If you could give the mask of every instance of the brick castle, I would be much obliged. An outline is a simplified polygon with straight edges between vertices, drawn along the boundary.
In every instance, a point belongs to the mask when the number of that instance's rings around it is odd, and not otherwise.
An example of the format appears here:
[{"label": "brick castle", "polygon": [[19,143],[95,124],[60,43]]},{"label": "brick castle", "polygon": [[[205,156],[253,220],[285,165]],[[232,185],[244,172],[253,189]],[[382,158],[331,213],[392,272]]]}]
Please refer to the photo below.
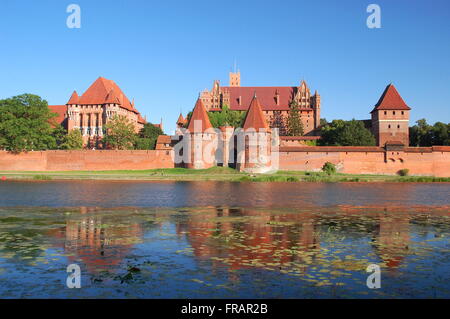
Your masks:
[{"label": "brick castle", "polygon": [[317,134],[317,130],[320,125],[320,96],[317,91],[312,95],[309,88],[305,81],[301,81],[300,86],[284,87],[245,87],[241,86],[240,72],[229,72],[230,81],[229,86],[221,86],[219,81],[215,80],[212,89],[201,92],[200,98],[207,111],[213,112],[222,110],[226,105],[231,110],[240,111],[244,111],[248,110],[252,97],[256,94],[262,106],[262,110],[268,124],[273,128],[278,128],[280,131],[280,135],[286,135],[287,131],[287,118],[290,110],[291,103],[297,103],[304,130],[304,135],[312,135]]},{"label": "brick castle", "polygon": [[142,128],[146,121],[135,107],[134,100],[131,102],[115,82],[100,76],[82,95],[78,95],[75,90],[68,101],[65,105],[52,105],[48,107],[53,111],[58,114],[57,122],[69,131],[75,129],[79,129],[82,134],[84,144],[88,146],[97,146],[106,132],[104,126],[116,115],[123,116],[134,125],[136,133]]},{"label": "brick castle", "polygon": [[[141,151],[45,151],[16,154],[0,151],[0,166],[5,170],[43,171],[50,170],[150,169],[155,168],[186,167],[195,169],[216,166],[231,166],[241,171],[260,173],[277,170],[319,171],[326,161],[335,164],[339,172],[354,174],[395,174],[402,169],[409,169],[411,175],[450,177],[450,146],[409,147],[409,121],[411,108],[407,105],[393,85],[389,84],[372,110],[370,120],[364,120],[365,125],[373,132],[378,146],[362,147],[327,147],[305,146],[305,140],[319,139],[320,117],[320,94],[311,95],[305,80],[297,87],[240,87],[240,73],[230,73],[230,86],[222,88],[217,80],[212,90],[201,92],[188,122],[181,114],[177,121],[178,129],[174,136],[159,136],[155,150]],[[58,113],[58,121],[68,129],[80,129],[86,144],[100,142],[104,132],[104,126],[115,114],[126,116],[135,126],[136,133],[146,122],[114,81],[99,77],[80,97],[75,91],[66,105],[49,106],[51,110]],[[242,129],[227,126],[213,129],[207,112],[216,112],[226,106],[233,110],[247,111]],[[283,136],[292,100],[299,103],[306,136]],[[208,154],[209,160],[197,154],[200,149],[200,154]],[[181,151],[176,147],[185,142]],[[181,156],[182,160],[176,161]]]},{"label": "brick castle", "polygon": [[[229,72],[229,86],[220,87],[220,82],[215,79],[212,89],[201,92],[199,99],[203,104],[207,112],[215,112],[220,111],[225,107],[235,111],[248,111],[252,99],[255,94],[261,106],[261,110],[267,124],[272,129],[277,128],[282,140],[289,141],[294,144],[298,141],[316,140],[320,138],[320,120],[321,98],[317,91],[312,95],[306,82],[302,80],[299,86],[285,87],[244,87],[240,86],[241,81],[240,72]],[[372,111],[370,120],[364,120],[365,126],[370,129],[376,139],[378,146],[383,146],[387,143],[409,146],[409,113],[411,109],[404,101],[393,84],[389,84],[386,88]],[[291,110],[292,103],[297,103],[304,130],[303,136],[299,137],[287,136],[287,119]],[[177,132],[181,135],[181,129],[186,126],[188,120],[181,113],[177,121]]]}]

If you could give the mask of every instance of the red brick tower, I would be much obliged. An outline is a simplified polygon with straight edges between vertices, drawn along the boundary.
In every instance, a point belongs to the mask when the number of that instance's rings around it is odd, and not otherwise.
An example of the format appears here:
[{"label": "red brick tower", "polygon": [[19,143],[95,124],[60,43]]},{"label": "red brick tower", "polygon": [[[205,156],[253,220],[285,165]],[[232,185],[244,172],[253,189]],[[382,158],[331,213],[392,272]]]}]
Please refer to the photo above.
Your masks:
[{"label": "red brick tower", "polygon": [[217,138],[211,124],[205,107],[199,97],[196,103],[185,134],[189,141],[186,146],[190,153],[190,157],[185,163],[185,167],[188,168],[200,169],[212,167],[216,164],[215,155],[217,147],[213,147],[212,143],[214,143]]},{"label": "red brick tower", "polygon": [[181,113],[180,114],[176,123],[176,125],[177,125],[175,134],[178,135],[183,135],[184,127],[186,123],[187,120],[185,119]]},{"label": "red brick tower", "polygon": [[240,165],[238,165],[238,170],[256,173],[263,173],[271,170],[271,131],[269,126],[263,113],[262,108],[255,94],[251,102],[245,119],[241,136],[243,139],[244,150],[243,158],[241,155]]},{"label": "red brick tower", "polygon": [[386,88],[375,107],[371,112],[372,122],[372,131],[376,138],[378,146],[385,146],[386,143],[398,144],[399,142],[405,146],[409,146],[409,113],[411,109],[406,104],[395,88],[393,84],[389,84]]},{"label": "red brick tower", "polygon": [[230,72],[229,75],[229,86],[232,87],[240,87],[240,73],[239,71],[237,72]]}]

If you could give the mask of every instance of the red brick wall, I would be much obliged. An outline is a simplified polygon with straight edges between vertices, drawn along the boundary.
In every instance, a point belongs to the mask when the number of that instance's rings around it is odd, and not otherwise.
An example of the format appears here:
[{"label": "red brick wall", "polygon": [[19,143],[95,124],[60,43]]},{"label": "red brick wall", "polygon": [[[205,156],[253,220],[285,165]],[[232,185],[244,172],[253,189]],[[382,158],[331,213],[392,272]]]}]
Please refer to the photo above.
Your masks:
[{"label": "red brick wall", "polygon": [[136,170],[162,168],[171,168],[175,166],[170,151],[159,151],[155,150],[143,151],[136,151],[90,150],[83,150],[81,151],[39,151],[17,154],[0,151],[0,171],[59,171],[82,170]]},{"label": "red brick wall", "polygon": [[410,175],[438,176],[439,177],[450,177],[450,147],[418,148],[408,148],[403,151],[392,151],[386,152],[382,149],[377,147],[372,148],[365,148],[359,151],[353,148],[327,148],[313,147],[303,147],[302,150],[298,148],[288,151],[287,148],[280,150],[280,170],[319,171],[325,162],[331,162],[337,166],[339,172],[353,174],[382,174],[393,175],[402,169],[409,169]]},{"label": "red brick wall", "polygon": [[[376,147],[358,148],[306,147],[299,147],[290,149],[286,148],[280,148],[280,170],[319,171],[326,161],[336,164],[339,171],[344,173],[359,174],[395,174],[401,169],[405,168],[409,169],[411,175],[426,175],[444,177],[450,177],[450,147],[416,148],[407,148],[403,151],[392,151],[386,152],[381,148]],[[120,151],[87,150],[83,151],[41,151],[16,154],[0,151],[0,171],[47,171],[92,170],[132,170],[162,168],[172,168],[174,165],[171,153],[166,151]]]}]

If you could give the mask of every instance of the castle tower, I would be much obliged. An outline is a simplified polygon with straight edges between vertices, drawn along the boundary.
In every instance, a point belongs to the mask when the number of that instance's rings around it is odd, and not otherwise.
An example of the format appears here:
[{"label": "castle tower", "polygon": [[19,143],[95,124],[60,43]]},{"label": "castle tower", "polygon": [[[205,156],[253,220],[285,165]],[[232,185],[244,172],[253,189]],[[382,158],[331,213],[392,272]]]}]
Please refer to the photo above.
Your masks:
[{"label": "castle tower", "polygon": [[236,72],[230,72],[229,75],[229,86],[232,87],[240,87],[240,71]]},{"label": "castle tower", "polygon": [[247,112],[240,138],[243,139],[243,144],[244,148],[243,153],[237,166],[240,171],[243,171],[255,173],[263,173],[271,170],[271,131],[262,110],[262,108],[255,94]]},{"label": "castle tower", "polygon": [[176,135],[183,135],[183,133],[184,127],[186,123],[186,119],[183,116],[181,112],[176,123]]},{"label": "castle tower", "polygon": [[321,97],[316,90],[314,95],[311,98],[311,102],[312,107],[314,110],[314,128],[317,129],[320,125],[320,115],[321,101]]},{"label": "castle tower", "polygon": [[183,140],[186,138],[188,140],[185,146],[188,150],[190,155],[185,163],[185,168],[201,169],[215,166],[216,162],[215,158],[216,148],[211,144],[216,142],[217,137],[210,122],[206,109],[200,97],[199,97],[193,110],[187,129],[185,132]]},{"label": "castle tower", "polygon": [[409,113],[411,109],[404,101],[396,89],[393,84],[389,84],[384,91],[378,102],[375,106],[371,113],[372,123],[372,133],[376,136],[377,145],[384,147],[386,143],[399,142],[405,146],[409,146]]},{"label": "castle tower", "polygon": [[80,129],[79,122],[80,122],[79,117],[80,117],[79,110],[75,108],[68,108],[72,105],[77,105],[79,100],[79,97],[76,91],[74,91],[71,96],[68,102],[67,101],[68,111],[68,123],[67,128],[69,132],[74,129]]}]

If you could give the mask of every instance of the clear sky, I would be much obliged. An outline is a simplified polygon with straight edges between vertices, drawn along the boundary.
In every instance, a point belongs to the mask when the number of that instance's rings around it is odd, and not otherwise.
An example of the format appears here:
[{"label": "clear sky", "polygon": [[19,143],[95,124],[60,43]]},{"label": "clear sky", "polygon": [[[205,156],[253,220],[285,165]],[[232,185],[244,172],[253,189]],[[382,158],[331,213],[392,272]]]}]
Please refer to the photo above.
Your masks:
[{"label": "clear sky", "polygon": [[[387,84],[393,82],[408,105],[412,107],[412,121],[426,117],[432,124],[436,121],[450,122],[450,0],[368,0],[316,0],[272,1],[258,0],[225,1],[55,0],[0,0],[0,99],[23,93],[34,93],[43,97],[51,104],[65,104],[74,89],[81,95],[99,75],[114,80],[148,120],[157,123],[163,118],[166,133],[172,133],[180,110],[185,114],[192,109],[200,91],[211,87],[214,79],[220,80],[223,85],[228,85],[228,73],[236,60],[241,73],[241,86],[293,86],[305,79],[312,90],[318,90],[322,97],[322,117],[329,119],[366,119]],[[376,2],[381,8],[381,29],[370,29],[366,26],[367,6]],[[71,2],[81,6],[81,29],[68,29],[66,8]]]}]

